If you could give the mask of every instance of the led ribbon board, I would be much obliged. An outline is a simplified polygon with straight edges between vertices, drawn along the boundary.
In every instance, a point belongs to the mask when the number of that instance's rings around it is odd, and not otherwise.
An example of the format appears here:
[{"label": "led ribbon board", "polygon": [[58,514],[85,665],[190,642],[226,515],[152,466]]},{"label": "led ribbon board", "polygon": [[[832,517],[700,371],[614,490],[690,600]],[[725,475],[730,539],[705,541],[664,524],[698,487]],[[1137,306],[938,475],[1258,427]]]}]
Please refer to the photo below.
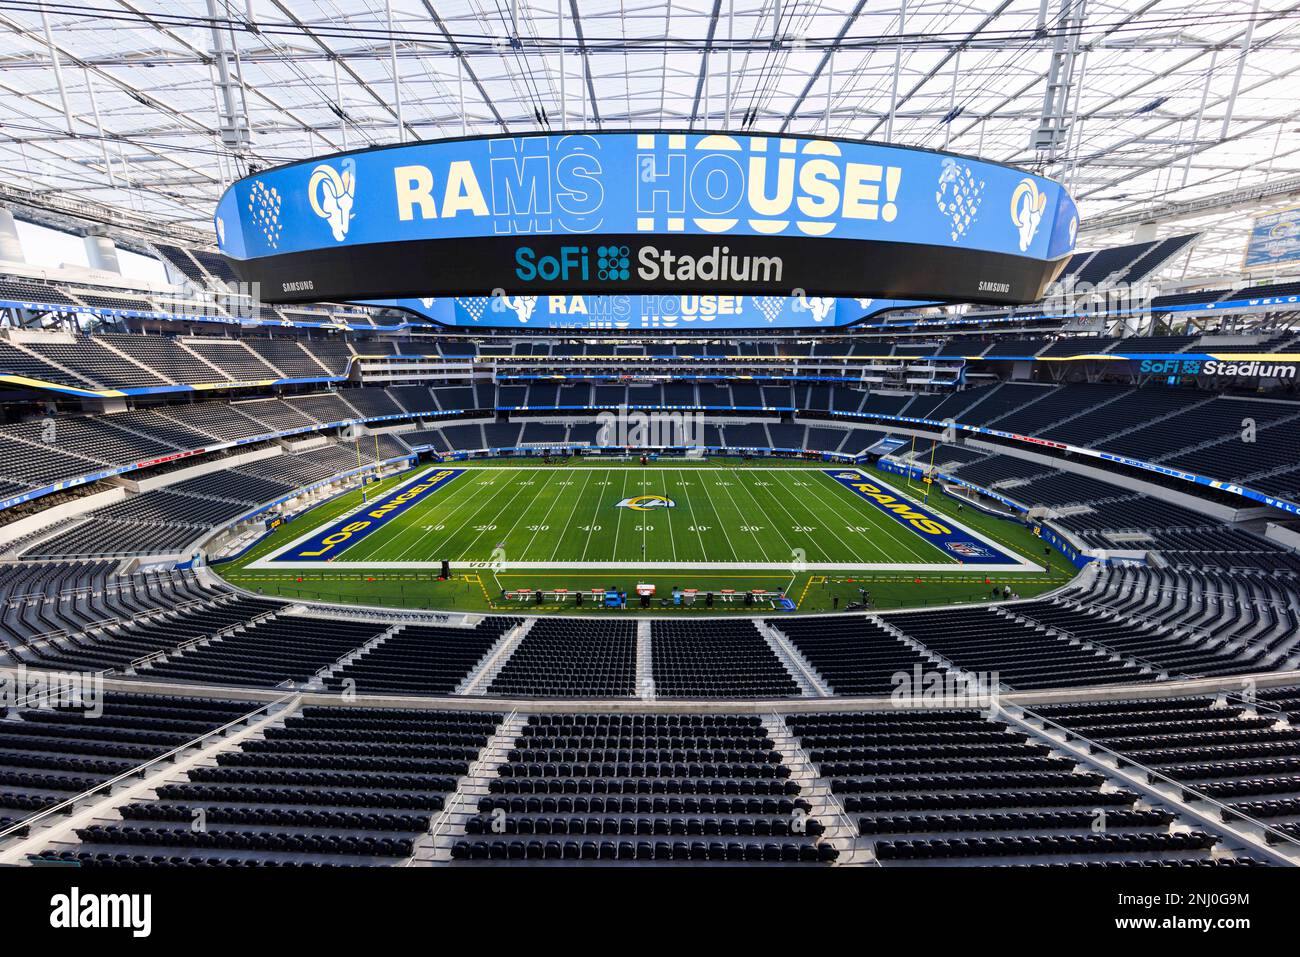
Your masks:
[{"label": "led ribbon board", "polygon": [[460,295],[586,293],[694,293],[871,297],[1021,303],[1039,298],[1073,249],[1079,221],[1074,204],[1061,185],[1018,169],[952,154],[843,140],[711,133],[621,132],[488,137],[438,141],[352,152],[266,170],[237,181],[220,199],[214,222],[220,246],[241,280],[261,283],[261,296],[271,302],[405,298]]},{"label": "led ribbon board", "polygon": [[915,308],[936,303],[907,300],[806,296],[752,296],[731,294],[558,295],[499,294],[494,296],[373,300],[361,304],[401,309],[444,325],[462,327],[500,327],[585,330],[618,329],[744,329],[830,327],[843,326],[892,309]]}]

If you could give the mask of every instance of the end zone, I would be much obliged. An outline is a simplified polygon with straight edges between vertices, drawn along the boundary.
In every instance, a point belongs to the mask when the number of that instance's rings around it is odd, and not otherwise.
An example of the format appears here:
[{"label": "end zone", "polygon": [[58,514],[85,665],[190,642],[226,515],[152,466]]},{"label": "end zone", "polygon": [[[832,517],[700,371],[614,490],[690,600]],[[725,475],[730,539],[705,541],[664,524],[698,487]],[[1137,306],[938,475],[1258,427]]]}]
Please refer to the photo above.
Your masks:
[{"label": "end zone", "polygon": [[315,563],[331,561],[348,548],[380,528],[434,491],[446,485],[465,472],[465,469],[429,469],[419,476],[383,497],[376,503],[363,506],[360,510],[305,535],[262,561],[279,563],[286,562],[302,562]]},{"label": "end zone", "polygon": [[1022,557],[991,542],[984,536],[947,516],[940,516],[878,478],[868,476],[856,469],[828,469],[823,471],[830,477],[918,535],[922,539],[964,565],[1021,567],[1017,570],[1042,570]]}]

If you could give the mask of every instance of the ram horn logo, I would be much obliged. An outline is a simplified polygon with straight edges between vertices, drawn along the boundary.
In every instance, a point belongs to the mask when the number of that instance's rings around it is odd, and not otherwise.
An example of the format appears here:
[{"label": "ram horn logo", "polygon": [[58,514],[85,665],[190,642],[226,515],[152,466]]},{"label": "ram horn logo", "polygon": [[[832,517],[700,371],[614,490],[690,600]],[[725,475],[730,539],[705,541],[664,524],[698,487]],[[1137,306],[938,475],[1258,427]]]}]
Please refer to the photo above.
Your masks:
[{"label": "ram horn logo", "polygon": [[334,239],[339,242],[344,241],[354,214],[352,210],[355,198],[356,186],[355,160],[345,158],[342,162],[342,173],[327,164],[321,164],[313,170],[309,183],[309,200],[313,211],[328,222]]},{"label": "ram horn logo", "polygon": [[797,313],[811,312],[814,323],[822,323],[826,319],[835,303],[835,299],[831,297],[816,297],[808,298],[803,289],[795,289],[792,297],[793,301],[792,310]]},{"label": "ram horn logo", "polygon": [[675,507],[675,502],[668,498],[656,495],[644,495],[622,499],[615,507],[624,507],[634,510],[645,511],[660,508],[670,508]]},{"label": "ram horn logo", "polygon": [[1010,208],[1012,222],[1018,228],[1020,241],[1019,245],[1020,251],[1026,252],[1038,230],[1047,204],[1047,197],[1030,177],[1021,180],[1013,192]]},{"label": "ram horn logo", "polygon": [[513,311],[519,324],[527,324],[534,313],[539,296],[522,296],[510,297],[502,295],[494,295],[491,306],[493,312]]}]

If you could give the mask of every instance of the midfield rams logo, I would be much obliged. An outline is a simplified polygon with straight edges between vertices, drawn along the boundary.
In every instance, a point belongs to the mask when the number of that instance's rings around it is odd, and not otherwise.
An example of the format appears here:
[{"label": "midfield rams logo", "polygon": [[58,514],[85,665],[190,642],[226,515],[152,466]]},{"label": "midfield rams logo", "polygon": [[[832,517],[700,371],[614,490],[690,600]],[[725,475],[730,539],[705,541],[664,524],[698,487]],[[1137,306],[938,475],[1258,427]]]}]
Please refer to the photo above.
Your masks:
[{"label": "midfield rams logo", "polygon": [[634,497],[626,498],[616,504],[616,507],[624,507],[634,510],[650,510],[658,508],[670,508],[675,507],[675,502],[665,497],[654,495],[643,495]]},{"label": "midfield rams logo", "polygon": [[309,201],[314,212],[320,217],[327,220],[335,241],[343,241],[348,231],[351,219],[356,215],[352,212],[356,190],[356,178],[355,161],[351,159],[344,159],[341,173],[325,163],[314,168],[309,181]]},{"label": "midfield rams logo", "polygon": [[1019,247],[1022,252],[1027,251],[1040,225],[1047,203],[1047,196],[1039,190],[1035,182],[1029,178],[1024,178],[1017,186],[1011,199],[1010,212],[1012,222],[1019,230]]},{"label": "midfield rams logo", "polygon": [[991,557],[993,553],[987,549],[974,543],[958,541],[954,542],[945,543],[945,547],[958,556],[969,558],[978,558]]}]

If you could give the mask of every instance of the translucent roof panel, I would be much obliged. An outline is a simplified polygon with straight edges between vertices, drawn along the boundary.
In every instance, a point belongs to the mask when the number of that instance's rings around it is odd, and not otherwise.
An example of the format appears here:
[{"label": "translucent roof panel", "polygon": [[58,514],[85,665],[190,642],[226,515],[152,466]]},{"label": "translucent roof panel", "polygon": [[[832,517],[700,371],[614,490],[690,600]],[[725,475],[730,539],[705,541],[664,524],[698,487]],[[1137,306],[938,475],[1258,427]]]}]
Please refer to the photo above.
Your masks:
[{"label": "translucent roof panel", "polygon": [[973,0],[672,0],[668,2],[597,0],[95,0],[74,4],[15,1],[0,9],[0,161],[5,187],[111,205],[163,223],[209,230],[214,201],[227,183],[249,169],[369,145],[469,134],[586,128],[685,128],[810,133],[948,149],[1030,167],[1067,182],[1081,204],[1084,247],[1129,239],[1142,219],[1155,219],[1157,235],[1204,229],[1191,274],[1236,269],[1251,215],[1296,200],[1300,187],[1259,196],[1260,187],[1300,178],[1300,12],[1285,0]]}]

